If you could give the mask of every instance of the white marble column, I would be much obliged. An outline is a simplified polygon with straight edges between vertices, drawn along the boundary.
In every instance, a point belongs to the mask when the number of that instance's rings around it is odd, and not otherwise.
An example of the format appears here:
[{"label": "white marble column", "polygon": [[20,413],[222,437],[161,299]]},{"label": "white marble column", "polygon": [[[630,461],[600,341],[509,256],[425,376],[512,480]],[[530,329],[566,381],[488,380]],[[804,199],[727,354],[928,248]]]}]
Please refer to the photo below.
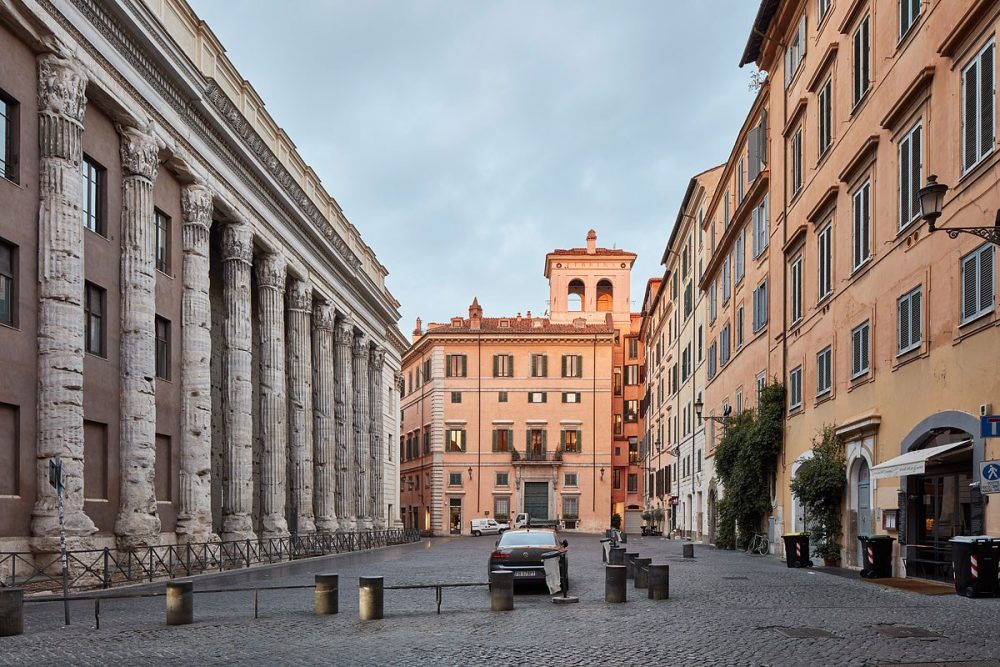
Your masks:
[{"label": "white marble column", "polygon": [[385,527],[383,495],[383,445],[384,425],[383,402],[382,398],[383,384],[384,350],[379,347],[373,347],[370,354],[369,375],[370,423],[370,452],[368,465],[369,471],[369,514],[375,528],[380,529]]},{"label": "white marble column", "polygon": [[335,532],[339,527],[336,510],[335,430],[334,363],[333,333],[336,314],[332,305],[324,303],[315,305],[313,316],[313,368],[314,372],[313,393],[313,412],[314,416],[313,437],[314,494],[313,498],[316,528],[317,532]]},{"label": "white marble column", "polygon": [[183,251],[182,282],[181,357],[181,429],[179,482],[180,486],[176,531],[180,542],[206,542],[219,540],[212,527],[211,484],[211,431],[212,409],[211,386],[211,311],[209,295],[210,276],[209,271],[210,233],[213,211],[213,194],[206,186],[192,183],[183,189],[181,202],[183,218],[182,239]]},{"label": "white marble column", "polygon": [[224,322],[223,327],[222,398],[224,441],[224,460],[222,538],[226,540],[257,539],[252,524],[253,490],[252,408],[251,367],[252,362],[251,299],[252,231],[246,224],[228,224],[223,227],[222,237]]},{"label": "white marble column", "polygon": [[120,445],[119,507],[115,527],[118,544],[124,548],[158,544],[160,521],[157,513],[155,491],[155,442],[156,420],[155,385],[155,270],[153,186],[158,166],[158,151],[155,137],[149,132],[129,127],[119,127],[121,164],[123,173],[122,191],[120,308]]},{"label": "white marble column", "polygon": [[354,506],[353,515],[357,517],[357,528],[361,530],[371,529],[372,523],[368,508],[368,491],[369,483],[367,465],[370,449],[370,427],[368,397],[369,349],[367,337],[361,333],[356,333],[353,346],[354,433],[353,471],[354,491]]},{"label": "white marble column", "polygon": [[298,534],[313,534],[316,530],[313,508],[313,470],[312,335],[312,285],[305,280],[293,279],[290,284],[288,295],[288,331],[287,342],[288,364],[288,414],[291,475],[291,502]]},{"label": "white marble column", "polygon": [[83,305],[84,287],[84,247],[80,203],[82,194],[81,174],[83,122],[87,101],[85,95],[87,77],[81,64],[49,54],[38,58],[39,209],[38,226],[38,362],[36,500],[32,513],[31,532],[36,539],[32,546],[43,550],[55,545],[60,532],[56,491],[48,484],[49,462],[58,457],[63,465],[65,521],[67,535],[87,538],[98,530],[84,510],[84,480],[83,371],[85,326]]},{"label": "white marble column", "polygon": [[285,358],[285,303],[286,261],[278,254],[267,254],[257,263],[260,345],[260,429],[262,459],[260,465],[261,487],[261,536],[269,538],[288,537],[288,531],[285,513],[286,489],[287,437],[288,433]]},{"label": "white marble column", "polygon": [[335,367],[336,389],[335,409],[336,427],[337,506],[337,510],[342,530],[353,530],[356,526],[356,517],[353,512],[354,504],[353,496],[354,482],[351,475],[354,439],[353,430],[353,379],[352,348],[354,333],[353,322],[349,316],[342,316],[337,319],[335,342]]}]

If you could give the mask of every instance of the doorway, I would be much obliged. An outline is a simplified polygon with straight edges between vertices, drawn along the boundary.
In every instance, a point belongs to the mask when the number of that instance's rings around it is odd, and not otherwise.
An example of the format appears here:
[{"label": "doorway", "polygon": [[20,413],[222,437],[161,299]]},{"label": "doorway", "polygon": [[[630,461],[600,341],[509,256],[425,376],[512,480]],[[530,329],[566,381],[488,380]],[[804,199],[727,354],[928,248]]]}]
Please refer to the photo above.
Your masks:
[{"label": "doorway", "polygon": [[864,563],[864,556],[862,552],[862,546],[858,536],[868,536],[873,534],[870,485],[870,470],[867,461],[863,458],[859,460],[856,478],[856,498],[855,505],[857,509],[856,528],[854,537],[856,562],[859,566]]},{"label": "doorway", "polygon": [[715,488],[711,488],[708,495],[707,508],[707,532],[707,540],[709,544],[715,544],[716,527],[717,517],[717,492]]},{"label": "doorway", "polygon": [[524,512],[528,514],[532,519],[546,520],[549,518],[548,503],[549,487],[548,482],[525,482],[524,501]]},{"label": "doorway", "polygon": [[449,501],[449,518],[450,534],[461,534],[462,524],[462,498],[451,498]]}]

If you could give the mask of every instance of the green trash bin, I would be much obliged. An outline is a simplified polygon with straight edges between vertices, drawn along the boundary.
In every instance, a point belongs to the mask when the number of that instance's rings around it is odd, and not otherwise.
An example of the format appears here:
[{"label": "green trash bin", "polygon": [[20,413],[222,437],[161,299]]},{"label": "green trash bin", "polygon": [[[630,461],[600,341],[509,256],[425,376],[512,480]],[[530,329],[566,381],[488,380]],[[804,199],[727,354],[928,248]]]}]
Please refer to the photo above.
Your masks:
[{"label": "green trash bin", "polygon": [[892,578],[892,545],[895,539],[886,535],[858,536],[858,538],[862,545],[863,557],[863,565],[860,575],[865,578]]},{"label": "green trash bin", "polygon": [[782,535],[784,543],[787,568],[796,568],[811,567],[813,564],[809,557],[809,537],[808,533],[790,533]]}]

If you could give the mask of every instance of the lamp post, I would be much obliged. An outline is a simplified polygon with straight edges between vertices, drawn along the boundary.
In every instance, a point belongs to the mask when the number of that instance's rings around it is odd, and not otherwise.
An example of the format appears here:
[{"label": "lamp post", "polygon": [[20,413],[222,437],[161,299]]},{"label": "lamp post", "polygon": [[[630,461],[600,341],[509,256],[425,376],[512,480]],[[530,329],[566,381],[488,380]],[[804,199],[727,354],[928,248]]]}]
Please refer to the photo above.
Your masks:
[{"label": "lamp post", "polygon": [[[928,231],[932,233],[937,231],[936,222],[942,212],[944,196],[949,187],[943,184],[938,183],[936,175],[928,175],[928,184],[918,190],[918,197],[921,209],[921,216],[927,223]],[[998,210],[994,226],[976,227],[957,227],[939,228],[948,234],[949,238],[954,239],[961,233],[972,234],[1000,247],[1000,210]]]},{"label": "lamp post", "polygon": [[720,417],[709,415],[703,415],[704,403],[700,399],[694,403],[695,412],[699,418],[719,423],[723,426],[723,429],[727,428],[731,418],[731,406],[727,405],[725,406],[723,415]]}]

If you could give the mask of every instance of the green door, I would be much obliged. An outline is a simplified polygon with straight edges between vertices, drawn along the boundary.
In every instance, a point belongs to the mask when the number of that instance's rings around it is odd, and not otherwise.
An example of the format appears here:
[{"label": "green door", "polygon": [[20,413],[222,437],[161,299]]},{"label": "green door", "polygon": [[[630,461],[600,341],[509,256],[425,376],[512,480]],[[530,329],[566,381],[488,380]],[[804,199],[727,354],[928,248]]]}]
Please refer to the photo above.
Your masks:
[{"label": "green door", "polygon": [[548,482],[525,482],[524,511],[529,514],[532,520],[546,520],[549,518],[548,501]]}]

